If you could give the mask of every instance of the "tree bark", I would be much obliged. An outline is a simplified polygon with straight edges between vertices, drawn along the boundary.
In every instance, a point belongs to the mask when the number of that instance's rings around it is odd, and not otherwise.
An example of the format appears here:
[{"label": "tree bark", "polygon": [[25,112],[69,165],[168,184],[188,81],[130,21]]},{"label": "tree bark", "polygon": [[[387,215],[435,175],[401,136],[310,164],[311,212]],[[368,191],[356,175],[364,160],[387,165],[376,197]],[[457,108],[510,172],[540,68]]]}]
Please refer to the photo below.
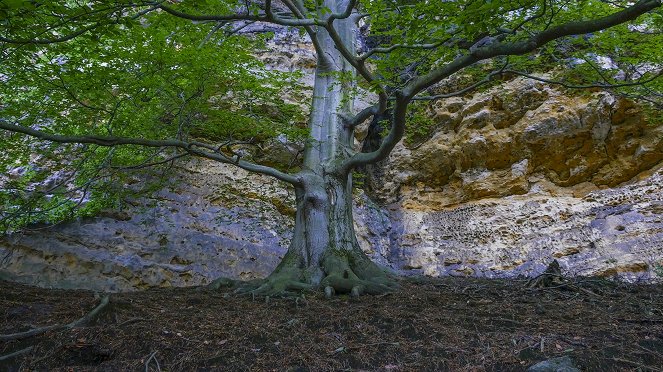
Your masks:
[{"label": "tree bark", "polygon": [[[353,153],[353,126],[348,124],[346,118],[352,116],[352,94],[355,70],[341,54],[327,31],[321,26],[313,36],[323,52],[317,56],[312,109],[308,124],[311,136],[304,153],[304,170],[297,175],[299,182],[295,187],[297,208],[294,236],[288,251],[279,266],[255,292],[259,294],[281,294],[285,292],[324,287],[329,296],[336,292],[358,295],[362,293],[382,293],[396,286],[394,278],[371,261],[359,247],[353,226],[351,169],[343,165]],[[338,36],[347,50],[355,54],[356,28],[353,18],[335,19],[333,24]],[[323,6],[334,12],[342,12],[347,8],[349,0],[325,0]]]},{"label": "tree bark", "polygon": [[350,293],[354,295],[383,293],[394,289],[397,284],[395,278],[384,269],[379,267],[369,259],[359,246],[353,226],[351,181],[349,175],[327,174],[320,175],[312,172],[301,172],[301,186],[296,187],[297,214],[293,240],[284,258],[272,274],[253,292],[262,295],[279,295],[311,289],[324,288],[327,295],[338,293]]}]

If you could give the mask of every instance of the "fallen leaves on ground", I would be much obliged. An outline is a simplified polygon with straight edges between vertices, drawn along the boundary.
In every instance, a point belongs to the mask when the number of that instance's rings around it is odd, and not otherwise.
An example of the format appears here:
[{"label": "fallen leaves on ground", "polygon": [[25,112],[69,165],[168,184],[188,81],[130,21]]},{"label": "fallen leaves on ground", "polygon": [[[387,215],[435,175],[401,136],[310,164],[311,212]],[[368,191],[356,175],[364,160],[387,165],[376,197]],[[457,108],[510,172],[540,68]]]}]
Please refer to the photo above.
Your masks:
[{"label": "fallen leaves on ground", "polygon": [[[0,343],[0,356],[33,346],[30,352],[0,363],[0,370],[146,370],[215,370],[308,371],[345,370],[414,371],[427,370],[494,371],[523,370],[541,360],[568,354],[582,370],[660,370],[663,360],[663,286],[630,285],[602,280],[578,280],[575,285],[587,290],[573,291],[563,288],[530,289],[524,281],[441,278],[404,282],[400,291],[389,295],[361,297],[357,300],[342,295],[327,301],[322,294],[310,293],[304,297],[265,300],[202,288],[155,289],[141,292],[111,294],[111,303],[93,326],[48,332],[37,337]],[[98,304],[98,298],[90,291],[45,289],[0,281],[0,333],[7,334],[55,324],[66,324],[84,315]]]}]

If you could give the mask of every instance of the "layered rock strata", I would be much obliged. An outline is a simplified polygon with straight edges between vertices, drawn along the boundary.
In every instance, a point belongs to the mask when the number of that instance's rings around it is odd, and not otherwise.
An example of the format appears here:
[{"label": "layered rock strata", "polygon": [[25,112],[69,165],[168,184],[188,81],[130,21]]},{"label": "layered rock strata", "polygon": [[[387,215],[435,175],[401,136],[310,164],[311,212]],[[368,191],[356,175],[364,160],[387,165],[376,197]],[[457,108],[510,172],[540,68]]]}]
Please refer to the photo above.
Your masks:
[{"label": "layered rock strata", "polygon": [[[370,198],[358,191],[355,200],[356,231],[361,245],[373,259],[404,274],[504,277],[529,276],[539,274],[552,259],[558,259],[565,274],[615,276],[629,280],[655,280],[662,274],[663,252],[663,123],[647,122],[642,111],[633,103],[602,92],[570,96],[538,82],[516,79],[496,88],[470,96],[437,101],[429,107],[436,126],[428,137],[399,145],[389,159],[367,180]],[[202,285],[220,276],[248,279],[268,275],[285,251],[291,236],[295,212],[292,191],[276,181],[208,161],[183,163],[166,188],[125,211],[109,211],[101,216],[7,237],[0,242],[0,278],[47,286],[88,288],[102,290],[129,290],[160,286]]]}]

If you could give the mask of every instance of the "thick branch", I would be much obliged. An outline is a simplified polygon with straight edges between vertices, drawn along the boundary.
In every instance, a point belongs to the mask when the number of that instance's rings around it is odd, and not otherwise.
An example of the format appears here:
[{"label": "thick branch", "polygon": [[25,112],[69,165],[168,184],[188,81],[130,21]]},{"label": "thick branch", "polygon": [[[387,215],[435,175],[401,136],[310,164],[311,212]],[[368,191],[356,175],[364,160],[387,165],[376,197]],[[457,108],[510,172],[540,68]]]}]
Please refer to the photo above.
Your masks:
[{"label": "thick branch", "polygon": [[414,80],[403,89],[404,96],[413,97],[418,93],[456,72],[479,61],[503,55],[521,55],[532,51],[553,40],[568,36],[589,33],[609,28],[635,19],[648,12],[661,6],[661,0],[641,0],[632,6],[608,16],[591,20],[566,23],[543,31],[523,41],[511,42],[501,42],[476,49],[469,54],[459,57],[450,63],[432,71],[428,74]]},{"label": "thick branch", "polygon": [[565,83],[567,82],[548,79],[536,76],[519,71],[511,70],[503,70],[502,74],[512,74],[525,77],[534,80],[554,85],[559,85],[566,88],[575,89],[580,89],[601,88],[606,89],[626,87],[637,86],[641,86],[656,80],[662,76],[663,76],[663,71],[662,71],[647,79],[642,79],[635,81],[615,84],[607,83],[598,83],[581,85]]},{"label": "thick branch", "polygon": [[139,138],[132,138],[109,136],[99,136],[95,135],[87,136],[67,136],[52,134],[42,131],[22,126],[0,121],[0,128],[9,131],[24,134],[44,140],[59,143],[71,143],[92,144],[107,147],[112,147],[122,145],[136,145],[150,147],[167,147],[180,148],[191,154],[228,164],[232,164],[248,171],[271,176],[283,181],[297,186],[300,182],[297,177],[284,173],[273,168],[241,160],[237,157],[231,158],[220,152],[213,146],[205,143],[194,141],[170,140],[155,140]]},{"label": "thick branch", "polygon": [[254,14],[238,14],[216,15],[195,15],[179,11],[164,5],[159,5],[159,8],[172,15],[177,17],[194,21],[239,21],[243,20],[252,21],[257,21],[271,23],[286,26],[307,26],[324,25],[325,22],[316,19],[308,18],[298,19],[300,18],[282,18],[271,11],[271,1],[267,0],[267,12],[262,14],[252,15]]},{"label": "thick branch", "polygon": [[[367,82],[371,83],[375,83],[375,78],[365,65],[363,60],[358,59],[345,45],[341,37],[336,30],[333,25],[333,18],[329,18],[329,21],[324,26],[334,43],[336,47],[344,58],[348,61]],[[384,88],[380,86],[380,89],[383,93]]]},{"label": "thick branch", "polygon": [[362,123],[369,118],[376,115],[380,114],[380,105],[373,105],[375,106],[370,106],[364,109],[357,114],[353,118],[348,117],[344,117],[345,125],[349,128],[354,128]]},{"label": "thick branch", "polygon": [[443,44],[449,40],[444,40],[435,43],[421,44],[394,44],[388,47],[380,47],[371,49],[357,57],[357,60],[362,61],[366,60],[373,55],[378,53],[385,54],[390,53],[397,49],[412,49],[425,50],[434,49],[439,47]]},{"label": "thick branch", "polygon": [[405,128],[407,108],[410,101],[410,97],[406,97],[401,94],[397,94],[391,122],[391,127],[388,135],[383,140],[378,150],[370,153],[358,153],[353,156],[342,165],[342,169],[347,172],[360,165],[375,163],[386,158],[403,136],[405,132]]},{"label": "thick branch", "polygon": [[328,20],[329,23],[335,19],[343,19],[347,18],[351,16],[354,9],[358,2],[358,0],[350,0],[344,11],[340,13],[335,13],[330,16]]},{"label": "thick branch", "polygon": [[[319,60],[326,63],[326,55],[321,45],[314,27],[310,26],[304,26],[304,29],[310,38],[315,50]],[[301,19],[305,19],[304,13],[300,9],[297,5],[289,0],[283,0],[283,2],[289,10],[299,18]],[[267,0],[266,7],[268,11],[271,11],[271,0]]]},{"label": "thick branch", "polygon": [[396,104],[392,120],[391,130],[378,149],[374,152],[356,154],[343,164],[343,168],[348,171],[359,165],[374,163],[381,160],[385,159],[398,142],[402,139],[405,131],[405,121],[408,104],[418,93],[459,71],[479,61],[503,55],[518,55],[530,52],[553,40],[568,36],[589,33],[609,28],[635,19],[641,15],[661,6],[661,0],[641,0],[632,6],[611,15],[596,19],[576,22],[569,22],[543,31],[524,41],[514,42],[501,42],[476,49],[469,54],[458,57],[453,61],[425,75],[414,80],[399,92],[396,93]]}]

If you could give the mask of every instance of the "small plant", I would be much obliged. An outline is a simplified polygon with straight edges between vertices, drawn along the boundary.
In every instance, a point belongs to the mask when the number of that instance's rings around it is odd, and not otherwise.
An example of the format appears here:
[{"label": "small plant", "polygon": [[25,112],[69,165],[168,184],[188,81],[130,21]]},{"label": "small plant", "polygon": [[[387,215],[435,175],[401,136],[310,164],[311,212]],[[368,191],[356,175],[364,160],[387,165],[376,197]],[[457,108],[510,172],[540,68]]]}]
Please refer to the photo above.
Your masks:
[{"label": "small plant", "polygon": [[653,270],[656,276],[659,278],[663,279],[663,261],[653,265]]}]

